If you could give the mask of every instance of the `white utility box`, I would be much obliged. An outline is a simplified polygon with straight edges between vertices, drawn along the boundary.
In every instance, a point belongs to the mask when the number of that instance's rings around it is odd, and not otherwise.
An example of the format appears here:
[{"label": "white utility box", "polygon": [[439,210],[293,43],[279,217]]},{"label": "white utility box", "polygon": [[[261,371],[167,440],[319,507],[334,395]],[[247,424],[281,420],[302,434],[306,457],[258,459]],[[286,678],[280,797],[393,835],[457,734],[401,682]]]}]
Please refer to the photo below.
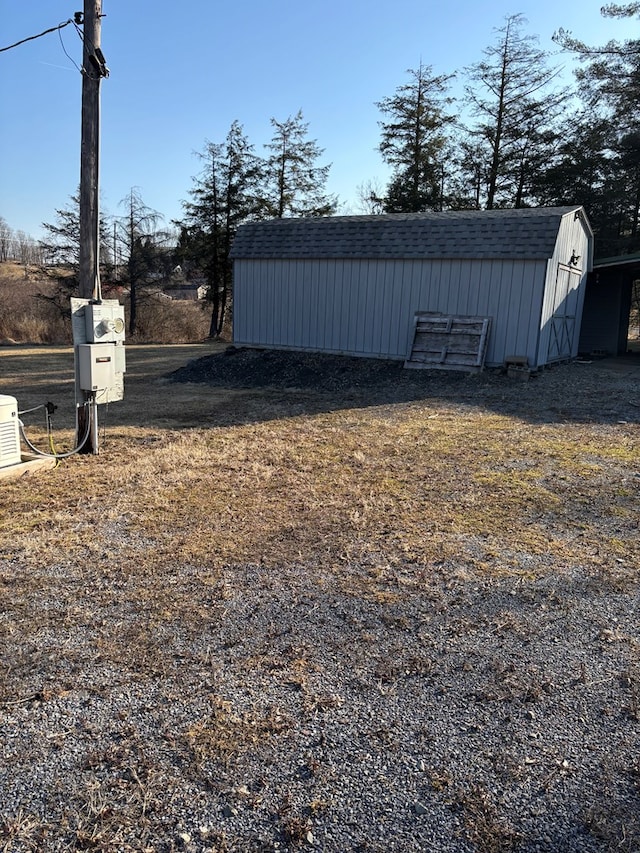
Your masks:
[{"label": "white utility box", "polygon": [[0,395],[0,468],[20,463],[21,459],[19,425],[17,398],[6,395]]},{"label": "white utility box", "polygon": [[115,344],[110,343],[91,344],[80,344],[77,348],[79,386],[84,391],[108,391],[114,388],[116,375],[115,366]]},{"label": "white utility box", "polygon": [[91,343],[123,342],[125,337],[125,321],[124,306],[120,305],[117,300],[104,300],[100,302],[86,304],[84,312],[86,331],[86,342]]}]

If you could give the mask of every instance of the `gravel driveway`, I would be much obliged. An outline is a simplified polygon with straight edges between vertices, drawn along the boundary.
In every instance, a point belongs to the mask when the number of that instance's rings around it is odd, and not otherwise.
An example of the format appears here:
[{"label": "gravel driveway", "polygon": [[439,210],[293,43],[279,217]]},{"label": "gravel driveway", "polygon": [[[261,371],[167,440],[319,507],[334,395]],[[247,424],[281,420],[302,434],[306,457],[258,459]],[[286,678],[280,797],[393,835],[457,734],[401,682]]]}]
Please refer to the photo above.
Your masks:
[{"label": "gravel driveway", "polygon": [[[602,555],[598,570],[565,565],[551,554],[522,558],[520,571],[484,573],[464,559],[444,559],[429,569],[411,559],[387,563],[375,553],[357,563],[327,564],[321,554],[308,553],[279,572],[257,563],[221,566],[213,576],[203,566],[159,560],[153,580],[169,597],[192,602],[198,619],[159,618],[139,603],[130,566],[118,563],[118,536],[126,537],[123,523],[115,518],[109,560],[89,566],[55,553],[45,566],[5,547],[0,554],[0,643],[4,698],[0,705],[0,851],[26,851],[277,851],[497,853],[640,851],[640,567],[613,555]],[[196,361],[172,376],[171,381],[318,389],[321,398],[341,392],[351,404],[395,405],[429,389],[433,395],[526,416],[529,422],[589,419],[604,431],[622,422],[637,447],[640,369],[632,364],[569,365],[530,381],[526,395],[503,376],[416,375],[385,363],[354,364],[349,360],[233,352]],[[629,500],[638,505],[640,469],[637,459],[627,466]],[[127,651],[120,665],[103,651],[115,637]],[[25,597],[26,581],[41,584],[37,606]],[[128,633],[143,623],[145,641],[127,644]],[[26,612],[42,620],[37,631],[26,632]],[[621,540],[633,535],[634,523],[621,523]]]}]

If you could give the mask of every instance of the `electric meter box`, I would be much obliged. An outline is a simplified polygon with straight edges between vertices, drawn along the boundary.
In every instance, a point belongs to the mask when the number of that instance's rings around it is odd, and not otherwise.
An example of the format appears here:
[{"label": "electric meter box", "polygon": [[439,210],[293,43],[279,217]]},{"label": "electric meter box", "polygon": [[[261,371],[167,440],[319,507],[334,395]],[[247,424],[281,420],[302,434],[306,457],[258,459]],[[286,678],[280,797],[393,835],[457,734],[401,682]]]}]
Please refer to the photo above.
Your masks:
[{"label": "electric meter box", "polygon": [[125,320],[124,307],[116,300],[104,300],[100,302],[86,304],[84,311],[86,331],[86,339],[88,343],[123,342],[125,337]]},{"label": "electric meter box", "polygon": [[80,344],[77,348],[79,385],[82,390],[93,392],[108,391],[114,387],[116,375],[115,365],[116,357],[116,345],[111,343],[90,344]]},{"label": "electric meter box", "polygon": [[8,395],[0,395],[0,469],[21,462],[18,407],[16,398]]}]

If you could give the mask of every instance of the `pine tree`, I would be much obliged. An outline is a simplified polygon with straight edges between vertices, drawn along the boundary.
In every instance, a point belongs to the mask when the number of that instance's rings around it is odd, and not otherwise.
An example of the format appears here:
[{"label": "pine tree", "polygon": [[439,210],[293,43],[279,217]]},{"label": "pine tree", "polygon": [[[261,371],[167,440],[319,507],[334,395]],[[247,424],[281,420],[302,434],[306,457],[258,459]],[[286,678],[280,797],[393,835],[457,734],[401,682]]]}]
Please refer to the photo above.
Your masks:
[{"label": "pine tree", "polygon": [[445,172],[446,128],[454,119],[444,111],[451,100],[446,95],[450,75],[432,76],[432,68],[421,64],[417,70],[408,69],[409,81],[398,87],[394,95],[386,98],[376,104],[387,120],[380,122],[381,140],[379,148],[384,161],[392,167],[392,174],[383,203],[386,212],[414,212],[443,209]]},{"label": "pine tree", "polygon": [[326,184],[331,165],[317,166],[316,162],[324,153],[316,141],[308,138],[308,123],[304,122],[302,110],[294,116],[290,116],[284,121],[270,120],[274,131],[272,139],[265,146],[270,153],[265,161],[263,207],[265,216],[274,218],[318,216],[332,215],[337,207],[337,200],[326,193]]},{"label": "pine tree", "polygon": [[[560,29],[554,36],[554,40],[566,49],[576,53],[584,65],[576,73],[580,94],[593,126],[606,127],[607,133],[602,135],[599,159],[606,161],[607,171],[606,179],[601,188],[600,197],[593,200],[587,209],[597,237],[598,252],[601,256],[640,251],[640,120],[640,39],[612,40],[600,47],[589,46]],[[609,4],[601,10],[604,16],[614,18],[640,18],[640,2],[621,4]],[[589,164],[584,162],[584,169],[589,175]]]},{"label": "pine tree", "polygon": [[[71,318],[70,298],[79,292],[80,220],[79,192],[71,196],[67,206],[56,210],[55,222],[41,224],[46,237],[39,241],[40,253],[44,263],[40,271],[43,278],[56,279],[57,287],[53,292],[39,293],[38,297],[54,306],[61,316],[66,319]],[[108,273],[110,253],[108,239],[106,218],[100,214],[100,247],[101,269],[103,274]]]},{"label": "pine tree", "polygon": [[185,218],[179,224],[181,231],[177,257],[185,263],[190,274],[202,274],[208,286],[208,297],[212,308],[210,336],[217,337],[222,331],[228,302],[232,287],[232,263],[230,259],[230,250],[238,225],[247,220],[259,217],[261,210],[261,186],[263,167],[238,122],[234,120],[223,144],[207,142],[200,156],[205,165],[202,172],[194,181],[190,201],[184,202]]},{"label": "pine tree", "polygon": [[[562,109],[566,96],[565,91],[553,91],[551,87],[560,71],[548,66],[548,54],[537,46],[537,37],[521,33],[525,20],[520,14],[507,17],[504,27],[498,29],[496,42],[484,50],[484,59],[467,69],[468,81],[465,95],[477,122],[468,129],[471,147],[483,153],[481,205],[487,208],[524,206],[533,202],[531,187],[538,166],[547,158],[555,143],[554,121]],[[470,181],[477,181],[478,173],[475,166]]]}]

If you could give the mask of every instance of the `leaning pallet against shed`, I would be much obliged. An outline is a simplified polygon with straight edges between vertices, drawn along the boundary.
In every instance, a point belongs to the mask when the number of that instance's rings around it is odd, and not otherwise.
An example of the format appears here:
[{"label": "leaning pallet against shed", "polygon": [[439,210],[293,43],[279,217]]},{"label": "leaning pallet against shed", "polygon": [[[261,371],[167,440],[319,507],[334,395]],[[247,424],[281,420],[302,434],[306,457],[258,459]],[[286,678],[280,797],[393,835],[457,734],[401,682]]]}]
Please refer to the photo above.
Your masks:
[{"label": "leaning pallet against shed", "polygon": [[[457,211],[276,220],[247,223],[239,227],[232,251],[234,266],[234,345],[267,348],[281,348],[400,360],[405,361],[413,346],[416,313],[492,319],[486,343],[485,364],[502,368],[506,357],[514,353],[526,356],[528,368],[534,371],[548,364],[576,357],[587,273],[592,266],[593,236],[582,206],[481,211]],[[452,359],[446,355],[437,365],[448,365]]]},{"label": "leaning pallet against shed", "polygon": [[483,369],[491,319],[486,317],[466,317],[439,315],[427,312],[417,312],[415,316],[415,329],[411,351],[404,364],[405,368],[421,369],[430,368],[445,370],[458,370],[479,371]]}]

